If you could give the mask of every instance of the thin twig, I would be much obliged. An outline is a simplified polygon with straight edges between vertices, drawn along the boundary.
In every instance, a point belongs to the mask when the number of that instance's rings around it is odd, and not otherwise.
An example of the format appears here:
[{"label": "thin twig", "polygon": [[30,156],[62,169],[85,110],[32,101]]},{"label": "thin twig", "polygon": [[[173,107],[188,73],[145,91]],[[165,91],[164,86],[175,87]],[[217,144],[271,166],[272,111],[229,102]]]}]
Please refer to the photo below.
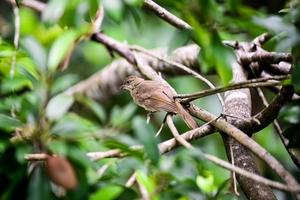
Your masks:
[{"label": "thin twig", "polygon": [[93,33],[96,33],[100,31],[101,30],[101,26],[104,18],[104,8],[102,3],[100,1],[99,3],[99,7],[96,13],[95,18],[92,24],[92,29]]},{"label": "thin twig", "polygon": [[144,0],[144,5],[156,14],[156,15],[170,24],[178,28],[183,29],[191,30],[192,28],[190,25],[181,19],[177,17],[168,11],[164,8],[159,5],[151,0]]},{"label": "thin twig", "polygon": [[[39,12],[41,12],[46,8],[46,4],[42,2],[34,0],[24,0],[20,1],[20,3],[21,5],[26,7],[31,8]],[[12,4],[12,5],[16,5],[16,4],[15,0],[5,0],[8,2]]]},{"label": "thin twig", "polygon": [[175,139],[183,146],[187,148],[193,148],[193,146],[182,137],[181,136],[178,131],[174,124],[172,119],[172,115],[170,114],[168,114],[166,120],[169,127]]},{"label": "thin twig", "polygon": [[264,33],[255,38],[252,42],[257,45],[260,46],[261,46],[272,38],[272,35],[269,33]]},{"label": "thin twig", "polygon": [[[232,181],[233,186],[233,190],[236,195],[238,196],[240,195],[237,188],[237,183],[236,174],[233,170],[232,172],[232,176],[233,182]],[[229,146],[230,150],[231,163],[234,167],[235,165],[234,158],[235,160],[235,158],[233,154],[232,145]]]},{"label": "thin twig", "polygon": [[[283,80],[288,79],[291,77],[286,75],[281,75],[283,76],[276,76],[263,78],[253,79],[243,82],[237,83],[222,87],[218,87],[214,89],[210,89],[190,94],[182,94],[174,96],[177,98],[181,98],[181,100],[180,101],[184,103],[193,101],[193,100],[214,94],[219,93],[225,92],[231,90],[239,89],[243,88],[256,87],[269,86],[273,86],[283,84],[279,81]],[[275,80],[273,81],[270,80]]]}]

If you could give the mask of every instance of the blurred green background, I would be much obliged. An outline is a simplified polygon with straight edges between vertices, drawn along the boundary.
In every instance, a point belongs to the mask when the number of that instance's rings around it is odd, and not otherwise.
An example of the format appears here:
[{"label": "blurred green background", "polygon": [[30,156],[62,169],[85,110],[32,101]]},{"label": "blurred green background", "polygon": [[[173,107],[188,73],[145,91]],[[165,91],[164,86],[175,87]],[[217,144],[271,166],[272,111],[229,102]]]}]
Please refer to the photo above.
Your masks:
[{"label": "blurred green background", "polygon": [[[137,181],[145,186],[153,199],[244,199],[243,194],[238,198],[229,191],[229,172],[201,158],[194,152],[179,148],[165,155],[159,156],[155,144],[172,137],[166,126],[158,138],[153,138],[164,116],[157,113],[150,124],[146,124],[146,112],[133,103],[128,93],[123,93],[105,102],[99,102],[84,96],[71,97],[61,93],[71,86],[87,78],[114,60],[105,47],[98,43],[85,39],[76,44],[67,70],[61,72],[59,68],[64,56],[75,41],[89,33],[99,2],[104,3],[105,17],[101,28],[104,33],[120,41],[150,49],[160,47],[167,47],[169,52],[179,47],[192,43],[198,43],[203,50],[199,56],[202,72],[209,74],[214,70],[218,73],[206,76],[217,85],[227,84],[231,77],[230,62],[232,58],[232,51],[220,44],[222,40],[249,41],[263,32],[268,31],[277,35],[264,47],[271,51],[292,51],[295,58],[295,68],[293,72],[293,81],[296,91],[300,92],[299,31],[300,13],[297,1],[273,0],[257,1],[243,0],[167,0],[156,1],[165,8],[186,21],[194,27],[193,32],[176,29],[160,19],[150,11],[142,6],[143,0],[49,0],[44,11],[40,13],[32,9],[20,6],[20,34],[19,49],[14,48],[13,39],[15,31],[13,7],[5,1],[0,1],[0,175],[0,199],[27,199],[34,200],[59,199],[139,199],[138,187],[126,188],[125,183],[136,169]],[[67,191],[66,195],[61,197],[46,175],[43,162],[28,163],[24,158],[25,153],[47,151],[67,157],[75,169],[79,185],[75,190]],[[253,137],[274,155],[291,171],[300,178],[299,174],[273,129],[271,125]],[[226,160],[226,156],[221,137],[217,133],[193,142],[196,147]],[[194,78],[186,76],[170,77],[166,78],[178,93],[187,93],[206,89],[205,85]],[[299,127],[300,113],[299,101],[285,107],[281,114],[286,126],[295,131]],[[86,157],[85,152],[107,150],[113,148],[120,148],[131,155],[123,159],[109,158],[93,162]],[[219,114],[221,109],[215,95],[195,101],[197,105],[215,114]],[[258,161],[262,174],[269,178],[278,179],[263,162]],[[145,153],[130,151],[128,147],[134,144],[145,144]],[[175,117],[175,123],[181,133],[188,129],[179,118]],[[279,199],[290,199],[289,194],[274,190]]]}]

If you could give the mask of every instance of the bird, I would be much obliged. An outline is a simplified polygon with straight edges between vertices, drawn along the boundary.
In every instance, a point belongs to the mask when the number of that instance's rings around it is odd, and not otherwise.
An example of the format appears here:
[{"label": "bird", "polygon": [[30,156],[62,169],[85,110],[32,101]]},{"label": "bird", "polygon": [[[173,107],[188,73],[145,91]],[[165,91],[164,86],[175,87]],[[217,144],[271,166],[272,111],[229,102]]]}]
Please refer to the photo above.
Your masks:
[{"label": "bird", "polygon": [[168,85],[162,83],[157,81],[151,80],[146,80],[142,78],[135,76],[128,76],[121,87],[121,89],[129,91],[132,97],[134,102],[138,105],[142,107],[146,110],[150,112],[166,112],[172,114],[178,114],[182,118],[189,128],[194,129],[198,127],[198,125],[194,118],[189,114],[179,101],[174,98],[175,94]]}]

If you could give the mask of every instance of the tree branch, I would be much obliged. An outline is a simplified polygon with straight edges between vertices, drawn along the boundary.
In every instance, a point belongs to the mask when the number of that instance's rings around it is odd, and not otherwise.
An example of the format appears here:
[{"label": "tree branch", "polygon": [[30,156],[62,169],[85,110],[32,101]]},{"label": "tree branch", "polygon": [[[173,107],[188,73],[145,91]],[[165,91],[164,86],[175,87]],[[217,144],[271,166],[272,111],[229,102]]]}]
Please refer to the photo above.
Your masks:
[{"label": "tree branch", "polygon": [[192,28],[190,25],[181,19],[177,17],[171,13],[167,10],[162,7],[151,0],[144,0],[144,5],[152,11],[159,17],[170,24],[180,29],[186,29],[191,30]]},{"label": "tree branch", "polygon": [[[244,88],[259,87],[272,86],[281,85],[282,83],[277,81],[285,80],[290,78],[290,76],[286,76],[282,75],[284,76],[275,76],[263,78],[253,79],[242,82],[240,82],[229,85],[223,87],[219,87],[212,89],[202,90],[202,91],[190,94],[181,94],[174,96],[177,98],[181,98],[180,102],[186,103],[200,98],[218,93],[226,92],[226,91],[239,89]],[[269,81],[271,80],[278,80],[276,81]]]},{"label": "tree branch", "polygon": [[[213,121],[210,123],[220,131],[223,132],[237,140],[240,143],[249,149],[268,164],[270,168],[272,168],[289,186],[296,189],[300,189],[300,187],[298,183],[294,177],[290,174],[290,172],[285,169],[271,154],[258,144],[250,138],[244,133],[240,130],[234,126],[230,124],[223,119],[220,119],[216,121]],[[196,117],[202,120],[206,121],[210,121],[216,118],[216,116],[202,109],[196,107],[192,105],[189,109],[190,113],[192,114]]]}]

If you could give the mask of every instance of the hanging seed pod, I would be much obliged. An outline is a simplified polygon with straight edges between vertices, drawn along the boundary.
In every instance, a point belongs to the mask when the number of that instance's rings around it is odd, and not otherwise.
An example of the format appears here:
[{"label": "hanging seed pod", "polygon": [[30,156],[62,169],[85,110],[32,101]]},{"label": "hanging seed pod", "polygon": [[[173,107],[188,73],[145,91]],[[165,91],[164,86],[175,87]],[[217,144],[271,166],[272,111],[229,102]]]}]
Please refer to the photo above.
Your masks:
[{"label": "hanging seed pod", "polygon": [[66,189],[74,189],[76,188],[78,183],[76,177],[75,172],[70,162],[65,158],[61,156],[53,155],[49,156],[48,156],[46,160],[45,165],[46,172],[50,180],[54,183]]}]

